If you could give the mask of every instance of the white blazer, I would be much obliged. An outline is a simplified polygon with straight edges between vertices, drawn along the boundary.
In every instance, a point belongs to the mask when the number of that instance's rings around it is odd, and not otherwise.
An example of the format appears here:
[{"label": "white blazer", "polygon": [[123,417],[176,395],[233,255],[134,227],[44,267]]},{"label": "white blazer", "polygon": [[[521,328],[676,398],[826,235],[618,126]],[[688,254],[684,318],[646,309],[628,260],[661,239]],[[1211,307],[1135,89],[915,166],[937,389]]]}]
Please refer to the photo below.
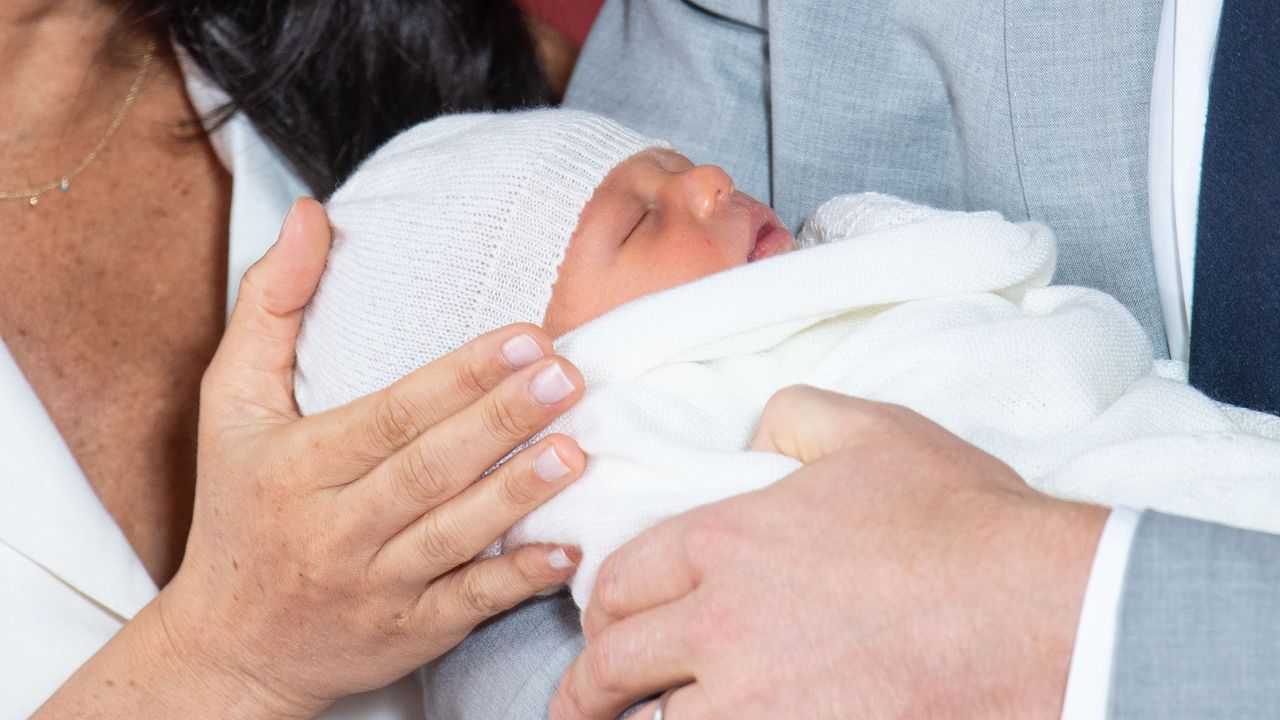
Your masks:
[{"label": "white blazer", "polygon": [[[97,497],[36,394],[0,338],[0,718],[26,718],[157,593],[157,588],[121,531]],[[211,136],[216,151],[233,178],[229,246],[228,308],[233,303],[242,273],[272,245],[292,201],[307,190],[243,116],[236,116]],[[382,691],[346,698],[323,717],[368,720],[422,718],[420,687],[414,675]],[[226,96],[184,61],[188,92],[195,107],[202,112],[218,105]]]}]

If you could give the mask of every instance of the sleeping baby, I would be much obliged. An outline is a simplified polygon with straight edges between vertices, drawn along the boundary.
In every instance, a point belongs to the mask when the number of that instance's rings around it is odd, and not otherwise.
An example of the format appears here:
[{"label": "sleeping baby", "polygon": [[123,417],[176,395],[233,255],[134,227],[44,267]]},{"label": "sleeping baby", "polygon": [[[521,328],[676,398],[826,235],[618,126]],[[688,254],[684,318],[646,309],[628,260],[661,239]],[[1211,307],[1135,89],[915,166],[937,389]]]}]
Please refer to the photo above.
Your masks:
[{"label": "sleeping baby", "polygon": [[[1032,485],[1051,494],[1098,504],[1150,508],[1256,529],[1280,530],[1272,509],[1280,500],[1280,429],[1275,418],[1215,403],[1188,386],[1179,364],[1154,361],[1149,340],[1124,307],[1102,292],[1050,285],[1057,251],[1047,227],[1007,222],[997,214],[942,211],[875,194],[841,196],[817,209],[795,241],[768,207],[738,191],[720,168],[695,164],[667,146],[598,116],[563,110],[443,117],[408,130],[372,155],[327,204],[336,237],[327,268],[299,339],[296,393],[302,413],[318,412],[376,390],[484,332],[515,322],[542,322],[587,381],[585,399],[548,429],[574,437],[591,459],[584,476],[509,532],[505,545],[537,542],[575,545],[584,551],[571,593],[582,608],[604,556],[646,528],[674,514],[773,483],[799,467],[792,458],[747,450],[762,408],[777,390],[799,382],[850,395],[909,406],[1009,464]],[[540,666],[525,692],[551,694],[559,669]]]}]

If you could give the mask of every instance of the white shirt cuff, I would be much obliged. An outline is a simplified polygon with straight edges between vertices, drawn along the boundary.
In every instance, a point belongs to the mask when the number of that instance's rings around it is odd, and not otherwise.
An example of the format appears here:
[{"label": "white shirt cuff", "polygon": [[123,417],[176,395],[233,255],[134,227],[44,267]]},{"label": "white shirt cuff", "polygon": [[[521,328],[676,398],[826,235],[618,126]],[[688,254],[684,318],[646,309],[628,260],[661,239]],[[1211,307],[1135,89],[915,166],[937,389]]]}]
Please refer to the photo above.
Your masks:
[{"label": "white shirt cuff", "polygon": [[1107,713],[1118,615],[1130,551],[1141,513],[1128,508],[1115,508],[1110,514],[1100,537],[1083,600],[1063,703],[1062,720],[1105,720]]}]

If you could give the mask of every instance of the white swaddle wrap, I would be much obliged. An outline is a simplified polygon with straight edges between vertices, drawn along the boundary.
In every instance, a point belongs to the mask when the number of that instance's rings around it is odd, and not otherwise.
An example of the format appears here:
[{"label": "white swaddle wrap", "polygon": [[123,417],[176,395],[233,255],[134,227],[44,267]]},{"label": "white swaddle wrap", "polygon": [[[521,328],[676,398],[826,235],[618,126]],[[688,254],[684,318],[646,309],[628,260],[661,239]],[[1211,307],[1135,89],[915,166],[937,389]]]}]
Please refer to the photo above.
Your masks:
[{"label": "white swaddle wrap", "polygon": [[800,239],[811,248],[739,268],[626,304],[563,338],[557,349],[581,368],[589,388],[584,400],[548,430],[574,436],[591,458],[584,476],[513,529],[505,543],[553,542],[579,546],[584,556],[572,586],[575,601],[584,608],[600,564],[609,553],[646,528],[680,512],[775,482],[799,466],[781,455],[745,451],[767,399],[784,386],[803,383],[855,396],[906,405],[1007,462],[1032,485],[1048,493],[1106,505],[1148,508],[1255,529],[1280,531],[1280,419],[1215,403],[1185,384],[1183,367],[1153,360],[1148,338],[1121,304],[1101,292],[1073,287],[1048,287],[1055,261],[1055,240],[1043,225],[1007,223],[995,213],[941,212],[872,193],[835,198],[813,214]]}]

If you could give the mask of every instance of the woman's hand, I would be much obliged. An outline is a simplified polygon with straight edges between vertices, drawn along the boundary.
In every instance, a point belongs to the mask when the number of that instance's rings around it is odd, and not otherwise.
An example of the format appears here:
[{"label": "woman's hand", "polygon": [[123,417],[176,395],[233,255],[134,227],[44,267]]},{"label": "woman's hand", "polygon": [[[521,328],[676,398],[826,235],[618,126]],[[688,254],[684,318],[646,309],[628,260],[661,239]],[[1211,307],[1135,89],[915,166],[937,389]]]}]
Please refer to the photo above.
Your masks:
[{"label": "woman's hand", "polygon": [[[492,559],[471,560],[517,521],[580,475],[586,459],[572,439],[553,435],[524,450],[482,480],[484,471],[581,398],[583,378],[566,360],[552,356],[548,337],[535,326],[514,326],[490,333],[377,393],[324,413],[300,419],[292,396],[294,348],[303,309],[314,292],[326,260],[330,233],[323,208],[313,200],[296,203],[276,245],[246,274],[228,329],[202,384],[196,508],[185,560],[174,580],[128,628],[76,675],[44,710],[51,716],[91,709],[104,716],[310,716],[339,697],[386,685],[455,646],[476,624],[569,577],[577,556],[569,549],[532,546]],[[82,698],[95,696],[91,704],[59,705],[57,700]]]}]

